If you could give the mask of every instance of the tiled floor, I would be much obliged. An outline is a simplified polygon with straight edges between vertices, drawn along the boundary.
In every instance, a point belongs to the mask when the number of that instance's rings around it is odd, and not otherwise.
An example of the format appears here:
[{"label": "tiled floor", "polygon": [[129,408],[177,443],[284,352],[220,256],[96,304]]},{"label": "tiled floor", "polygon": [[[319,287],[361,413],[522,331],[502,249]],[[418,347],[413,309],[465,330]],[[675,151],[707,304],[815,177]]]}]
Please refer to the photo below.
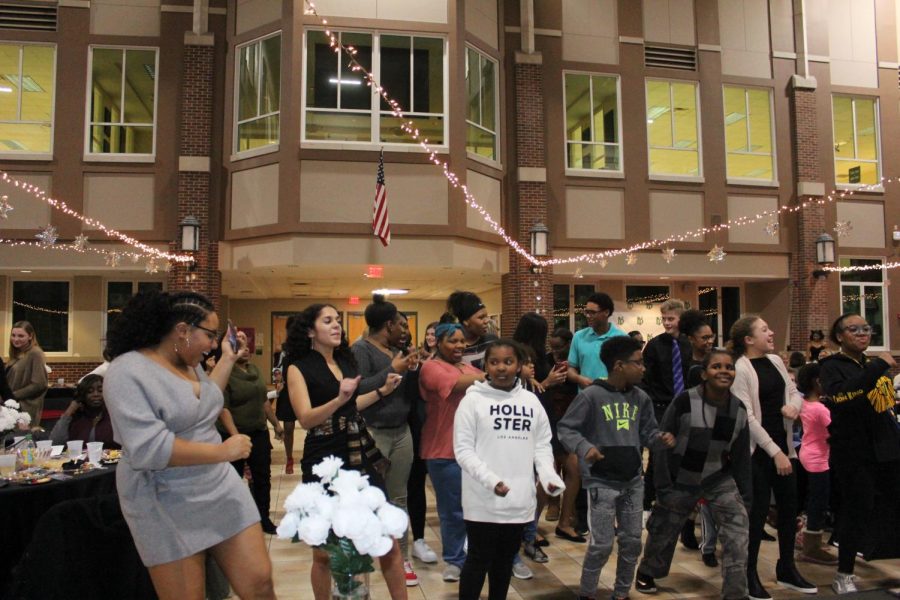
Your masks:
[{"label": "tiled floor", "polygon": [[[542,521],[540,530],[548,535],[551,545],[545,549],[550,559],[548,563],[539,565],[525,559],[536,575],[533,579],[524,581],[513,579],[509,599],[553,600],[575,598],[585,545],[557,539],[552,534],[555,524]],[[657,581],[661,591],[655,598],[719,598],[721,586],[720,569],[710,569],[701,562],[699,552],[686,550],[679,544],[669,578]],[[281,599],[312,600],[309,574],[311,552],[305,545],[271,537],[269,543],[277,593]],[[442,564],[414,563],[421,585],[408,589],[409,599],[448,600],[457,598],[457,586],[441,580]],[[866,563],[859,560],[856,570],[860,590],[898,585],[900,578],[900,560]],[[273,520],[277,523],[283,513],[282,502],[299,481],[299,464],[294,475],[284,475],[284,448],[277,444],[273,450],[272,491]],[[778,588],[774,581],[774,567],[777,556],[776,543],[763,542],[760,559],[760,577],[775,599],[802,598],[807,595]],[[819,586],[819,596],[832,596],[830,584],[835,568],[800,563],[799,568],[806,577]],[[426,540],[440,556],[439,525],[432,492],[429,486]],[[614,553],[602,574],[597,598],[608,598],[614,577],[616,557]],[[390,597],[378,571],[371,576],[372,595],[375,600],[385,600]],[[632,600],[644,596],[632,590]],[[297,435],[297,448],[302,448],[301,435]]]}]

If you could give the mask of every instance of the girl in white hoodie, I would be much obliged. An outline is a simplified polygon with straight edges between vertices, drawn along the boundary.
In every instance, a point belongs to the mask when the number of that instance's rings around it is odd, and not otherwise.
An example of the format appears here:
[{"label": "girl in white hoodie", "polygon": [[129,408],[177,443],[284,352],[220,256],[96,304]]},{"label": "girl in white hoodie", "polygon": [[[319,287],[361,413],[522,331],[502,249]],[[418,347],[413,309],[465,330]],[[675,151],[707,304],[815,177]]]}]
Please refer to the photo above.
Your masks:
[{"label": "girl in white hoodie", "polygon": [[549,420],[537,397],[522,387],[518,377],[526,354],[513,340],[498,340],[488,347],[485,354],[486,382],[477,382],[468,389],[457,410],[454,421],[454,453],[462,471],[462,503],[468,541],[468,554],[460,577],[459,600],[478,600],[485,578],[489,574],[489,600],[503,600],[507,596],[513,559],[519,548],[524,526],[534,519],[536,504],[535,471],[546,492],[553,496],[561,494],[566,487],[554,470]]}]

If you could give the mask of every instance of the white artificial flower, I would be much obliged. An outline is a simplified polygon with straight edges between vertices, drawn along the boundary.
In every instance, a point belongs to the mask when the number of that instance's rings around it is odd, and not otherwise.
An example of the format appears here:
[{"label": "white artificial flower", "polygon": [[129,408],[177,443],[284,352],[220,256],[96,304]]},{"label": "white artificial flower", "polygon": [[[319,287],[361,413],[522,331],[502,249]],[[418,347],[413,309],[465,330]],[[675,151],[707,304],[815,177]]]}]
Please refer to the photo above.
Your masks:
[{"label": "white artificial flower", "polygon": [[374,514],[362,508],[363,512],[359,515],[360,527],[354,532],[354,536],[350,537],[357,549],[362,554],[369,554],[373,548],[377,545],[382,535],[381,526],[380,522]]},{"label": "white artificial flower", "polygon": [[317,498],[313,507],[310,511],[310,514],[326,520],[330,523],[338,504],[335,497],[328,495],[322,495]]},{"label": "white artificial flower", "polygon": [[330,523],[326,520],[315,516],[311,516],[301,520],[297,532],[298,537],[306,544],[312,546],[318,546],[323,544],[327,541],[330,529]]},{"label": "white artificial flower", "polygon": [[390,537],[384,536],[380,536],[369,548],[369,554],[374,557],[380,557],[385,555],[390,552],[393,546],[394,542]]},{"label": "white artificial flower", "polygon": [[346,470],[340,469],[336,477],[331,482],[329,488],[331,492],[335,493],[339,496],[348,495],[352,495],[369,486],[368,477],[355,470]]},{"label": "white artificial flower", "polygon": [[31,416],[27,413],[21,412],[16,418],[16,424],[29,425],[31,422]]},{"label": "white artificial flower", "polygon": [[305,483],[297,485],[285,501],[284,506],[286,511],[298,511],[305,514],[314,508],[318,499],[326,496],[325,488],[321,483],[315,482],[313,483]]},{"label": "white artificial flower", "polygon": [[325,458],[319,463],[313,467],[313,474],[320,478],[323,482],[328,483],[337,475],[344,463],[341,459],[332,455]]},{"label": "white artificial flower", "polygon": [[4,401],[4,406],[15,410],[19,410],[21,408],[20,407],[19,403],[12,399],[11,399]]},{"label": "white artificial flower", "polygon": [[335,510],[332,519],[332,528],[338,537],[356,538],[362,527],[362,522],[359,516],[359,512],[358,507],[345,507],[341,506]]},{"label": "white artificial flower", "polygon": [[281,520],[277,528],[277,534],[280,539],[291,539],[298,533],[298,529],[300,522],[299,516],[294,512],[287,512]]},{"label": "white artificial flower", "polygon": [[385,504],[386,500],[385,494],[378,487],[370,486],[360,491],[360,501],[367,506],[370,510],[375,511]]},{"label": "white artificial flower", "polygon": [[405,532],[408,526],[408,516],[405,511],[391,504],[386,503],[377,510],[377,516],[383,528],[384,534],[396,538],[401,537]]}]

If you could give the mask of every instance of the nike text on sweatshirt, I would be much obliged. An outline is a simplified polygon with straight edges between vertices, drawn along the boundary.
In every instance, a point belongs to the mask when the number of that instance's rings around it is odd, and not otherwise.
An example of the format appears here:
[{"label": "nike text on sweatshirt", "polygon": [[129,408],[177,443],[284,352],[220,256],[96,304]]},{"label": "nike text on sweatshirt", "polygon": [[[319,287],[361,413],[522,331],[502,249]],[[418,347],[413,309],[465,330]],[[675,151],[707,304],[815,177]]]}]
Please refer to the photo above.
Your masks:
[{"label": "nike text on sweatshirt", "polygon": [[[456,412],[454,420],[454,454],[462,470],[462,500],[464,519],[472,521],[498,523],[524,523],[533,521],[536,507],[535,470],[546,492],[555,496],[566,488],[554,469],[549,420],[537,397],[517,384],[511,391],[495,389],[485,382],[475,382],[467,391]],[[494,488],[501,481],[510,489],[505,497],[495,495]],[[551,493],[548,488],[552,483],[557,489]]]}]

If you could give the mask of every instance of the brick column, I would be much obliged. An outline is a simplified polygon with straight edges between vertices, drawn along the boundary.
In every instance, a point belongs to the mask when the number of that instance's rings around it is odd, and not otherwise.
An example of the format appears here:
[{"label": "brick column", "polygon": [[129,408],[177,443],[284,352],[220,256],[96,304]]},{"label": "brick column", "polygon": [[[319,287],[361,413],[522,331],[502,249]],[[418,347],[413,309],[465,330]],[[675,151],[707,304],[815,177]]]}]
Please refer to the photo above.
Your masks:
[{"label": "brick column", "polygon": [[[544,94],[542,60],[540,53],[526,54],[517,51],[514,75],[516,100],[515,139],[517,154],[517,174],[515,187],[511,188],[513,209],[509,229],[516,232],[516,238],[523,247],[530,250],[530,230],[538,222],[549,224],[546,174]],[[552,268],[544,266],[542,274],[532,274],[529,263],[510,249],[509,273],[502,277],[502,334],[511,336],[520,317],[527,312],[539,312],[552,323]]]},{"label": "brick column", "polygon": [[[176,266],[168,273],[168,286],[170,290],[182,290],[187,289],[207,295],[218,308],[221,292],[221,275],[218,269],[218,245],[211,236],[210,224],[210,163],[213,110],[214,52],[213,34],[197,35],[187,34],[182,65],[180,128],[181,133],[177,201],[178,205],[178,222],[188,216],[195,216],[200,222],[200,249],[195,253],[196,263],[193,272],[184,266]],[[173,249],[180,250],[180,230],[177,242]],[[188,282],[189,272],[195,279]]]},{"label": "brick column", "polygon": [[[796,214],[797,224],[796,246],[790,256],[790,270],[792,282],[791,294],[790,345],[792,349],[800,351],[805,350],[811,329],[828,329],[828,284],[826,279],[816,279],[810,274],[816,267],[816,254],[815,241],[825,230],[825,211],[823,206],[812,205]],[[819,145],[816,102],[816,79],[794,76],[791,92],[791,105],[793,128],[792,141],[797,181],[797,203],[815,202],[821,199],[825,192],[820,166]]]}]

